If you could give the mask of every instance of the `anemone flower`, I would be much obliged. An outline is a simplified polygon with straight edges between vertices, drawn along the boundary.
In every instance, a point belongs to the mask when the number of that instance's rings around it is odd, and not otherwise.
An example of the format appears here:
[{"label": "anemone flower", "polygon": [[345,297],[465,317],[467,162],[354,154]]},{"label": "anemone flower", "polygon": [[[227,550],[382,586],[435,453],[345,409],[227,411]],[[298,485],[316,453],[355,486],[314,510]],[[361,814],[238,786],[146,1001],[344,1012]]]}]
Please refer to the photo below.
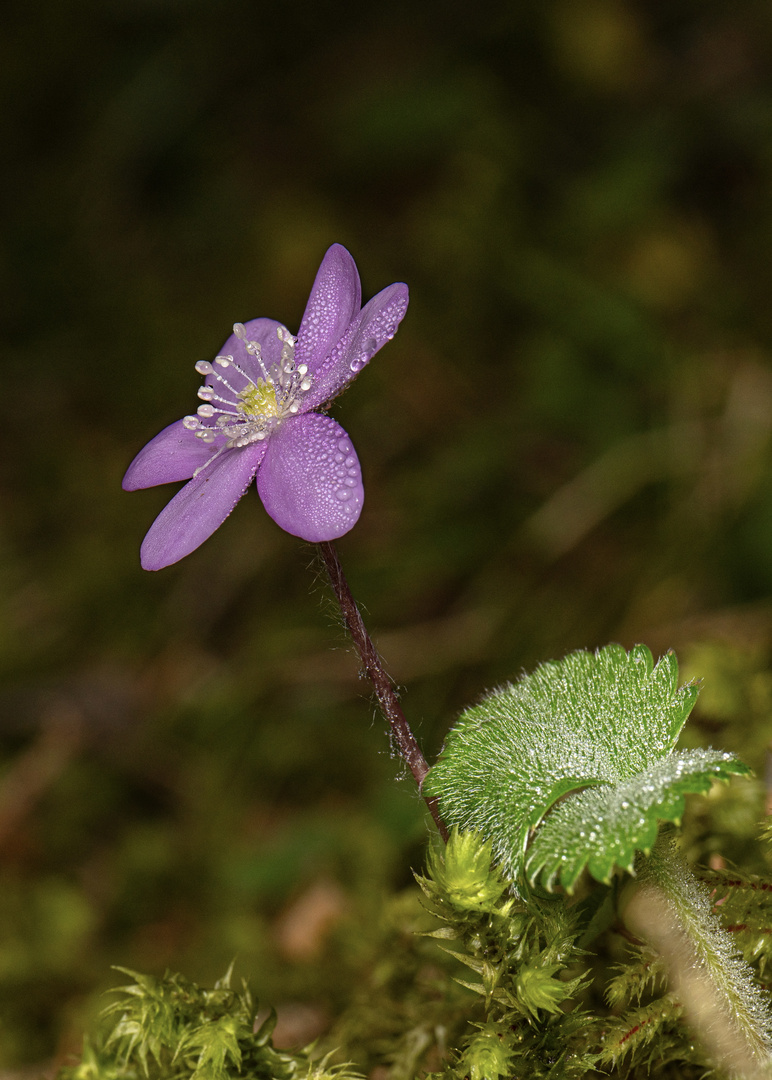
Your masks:
[{"label": "anemone flower", "polygon": [[375,354],[395,333],[409,305],[407,285],[392,283],[361,308],[361,285],[355,262],[344,246],[332,245],[321,262],[296,338],[281,324],[265,317],[237,324],[217,357],[195,363],[196,371],[204,377],[197,413],[170,424],[145,446],[131,464],[122,482],[125,491],[188,480],[157,517],[141,545],[142,567],[156,571],[179,560],[202,544],[224,521],[254,479],[265,510],[283,530],[312,542],[330,541],[348,532],[360,517],[364,495],[359,459],[345,430],[321,410],[350,383]]}]

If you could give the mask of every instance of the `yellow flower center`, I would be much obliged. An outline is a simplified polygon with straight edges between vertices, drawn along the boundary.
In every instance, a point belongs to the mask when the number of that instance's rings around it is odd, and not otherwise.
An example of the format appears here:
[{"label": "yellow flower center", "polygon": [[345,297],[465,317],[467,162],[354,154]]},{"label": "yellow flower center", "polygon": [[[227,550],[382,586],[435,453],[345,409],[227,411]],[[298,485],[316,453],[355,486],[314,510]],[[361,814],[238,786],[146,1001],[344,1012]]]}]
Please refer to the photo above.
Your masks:
[{"label": "yellow flower center", "polygon": [[[283,420],[304,411],[303,398],[314,382],[305,364],[295,365],[294,354],[296,339],[283,327],[276,328],[281,347],[280,360],[267,366],[262,357],[262,348],[259,342],[248,339],[245,325],[238,323],[234,325],[234,335],[242,341],[251,360],[252,375],[229,355],[216,356],[213,362],[199,360],[195,365],[197,372],[210,380],[199,388],[198,395],[202,402],[195,415],[186,416],[181,423],[205,443],[214,443],[219,435],[227,439],[193,475],[198,474],[225,451],[242,448],[266,439]],[[236,389],[229,380],[231,370],[236,373],[237,380],[247,383],[242,389]],[[255,365],[262,371],[262,376],[253,377]]]},{"label": "yellow flower center", "polygon": [[248,386],[238,394],[241,402],[236,406],[244,416],[269,418],[279,416],[281,412],[276,396],[276,390],[274,384],[263,379],[258,379],[257,382]]}]

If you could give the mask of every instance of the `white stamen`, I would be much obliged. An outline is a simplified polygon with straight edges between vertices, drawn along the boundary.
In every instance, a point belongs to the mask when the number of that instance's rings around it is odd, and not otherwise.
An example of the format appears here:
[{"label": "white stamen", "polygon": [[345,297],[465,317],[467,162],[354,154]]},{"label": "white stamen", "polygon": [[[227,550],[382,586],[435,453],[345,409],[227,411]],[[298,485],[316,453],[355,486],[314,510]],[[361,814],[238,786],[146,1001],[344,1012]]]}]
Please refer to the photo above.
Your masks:
[{"label": "white stamen", "polygon": [[[202,465],[195,470],[193,474],[193,478],[196,478],[202,471],[210,466],[227,448],[227,446],[219,449]],[[212,440],[204,439],[207,442]]]},{"label": "white stamen", "polygon": [[[185,417],[182,422],[185,429],[193,432],[204,444],[220,443],[212,455],[193,475],[196,476],[228,449],[241,448],[266,440],[284,418],[303,412],[302,395],[312,387],[313,380],[305,363],[296,367],[294,357],[296,339],[285,327],[277,326],[277,336],[281,344],[279,361],[268,366],[264,360],[260,341],[249,339],[246,326],[242,323],[234,323],[233,334],[243,345],[249,359],[245,366],[239,365],[231,354],[217,355],[212,362],[201,360],[195,364],[196,372],[208,379],[196,392],[203,404],[198,407],[197,414]],[[231,368],[244,382],[239,390],[222,373]],[[224,437],[224,444],[218,439]]]}]

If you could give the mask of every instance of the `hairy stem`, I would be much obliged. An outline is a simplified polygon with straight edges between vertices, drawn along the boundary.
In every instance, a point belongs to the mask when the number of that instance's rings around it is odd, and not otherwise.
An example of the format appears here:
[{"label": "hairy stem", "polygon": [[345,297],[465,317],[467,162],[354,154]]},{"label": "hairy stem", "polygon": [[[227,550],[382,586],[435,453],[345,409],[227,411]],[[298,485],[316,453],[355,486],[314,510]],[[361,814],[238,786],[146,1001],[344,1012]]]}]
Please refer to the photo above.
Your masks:
[{"label": "hairy stem", "polygon": [[[321,542],[319,546],[328,575],[350,635],[359,655],[366,675],[374,688],[380,709],[390,727],[391,734],[398,751],[410,770],[420,790],[428,770],[428,766],[402,710],[392,682],[385,670],[375,647],[364,625],[360,612],[351,592],[334,546],[331,542]],[[445,841],[448,837],[448,832],[439,814],[436,798],[424,797],[439,831]]]},{"label": "hairy stem", "polygon": [[647,859],[638,858],[636,878],[626,886],[620,898],[620,914],[629,931],[651,944],[664,959],[671,987],[683,1002],[687,1019],[711,1057],[733,1080],[769,1080],[771,1064],[772,1036],[765,999],[753,979],[750,969],[735,951],[735,946],[711,909],[708,893],[694,878],[685,861],[677,851],[670,830],[663,831]]}]

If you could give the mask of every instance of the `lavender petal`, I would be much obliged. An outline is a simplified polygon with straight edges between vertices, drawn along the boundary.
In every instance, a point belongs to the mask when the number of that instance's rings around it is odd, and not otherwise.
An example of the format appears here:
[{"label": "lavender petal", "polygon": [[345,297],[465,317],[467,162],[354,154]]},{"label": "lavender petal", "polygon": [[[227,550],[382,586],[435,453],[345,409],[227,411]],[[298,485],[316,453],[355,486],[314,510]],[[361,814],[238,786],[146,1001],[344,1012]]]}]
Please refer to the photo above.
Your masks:
[{"label": "lavender petal", "polygon": [[317,370],[314,383],[304,399],[304,407],[311,409],[320,406],[338,394],[361,370],[384,344],[394,336],[407,309],[409,297],[407,284],[395,283],[383,290],[368,302],[343,337]]},{"label": "lavender petal", "polygon": [[213,443],[206,444],[191,431],[185,428],[181,419],[166,427],[138,453],[128,468],[122,483],[123,489],[128,491],[141,489],[191,478],[196,470],[205,464],[225,441],[225,437],[221,436]]},{"label": "lavender petal", "polygon": [[326,357],[345,333],[361,307],[361,285],[355,262],[347,249],[335,243],[327,251],[318,270],[299,329],[295,358],[298,365],[306,364],[313,376]]},{"label": "lavender petal", "polygon": [[[244,371],[248,379],[238,373],[234,365],[223,370],[218,364],[215,370],[225,377],[236,392],[243,390],[248,384],[249,378],[254,382],[265,377],[272,365],[278,365],[281,357],[282,344],[277,331],[286,329],[280,322],[267,318],[255,318],[244,323],[247,339],[260,343],[263,365],[247,351],[245,341],[233,334],[226,340],[218,355],[232,357],[235,364]],[[211,375],[204,380],[209,385],[217,386],[217,380]],[[223,396],[229,396],[227,391],[223,391]]]},{"label": "lavender petal", "polygon": [[306,413],[283,423],[272,436],[257,478],[258,490],[267,512],[281,528],[310,542],[330,541],[346,533],[356,524],[362,509],[364,494],[359,462],[350,440],[344,429],[329,417],[315,413]]},{"label": "lavender petal", "polygon": [[227,450],[182,488],[159,514],[144,539],[140,554],[142,568],[149,570],[159,570],[178,561],[201,545],[226,519],[248,487],[266,451],[266,442],[258,442],[243,448]]}]

